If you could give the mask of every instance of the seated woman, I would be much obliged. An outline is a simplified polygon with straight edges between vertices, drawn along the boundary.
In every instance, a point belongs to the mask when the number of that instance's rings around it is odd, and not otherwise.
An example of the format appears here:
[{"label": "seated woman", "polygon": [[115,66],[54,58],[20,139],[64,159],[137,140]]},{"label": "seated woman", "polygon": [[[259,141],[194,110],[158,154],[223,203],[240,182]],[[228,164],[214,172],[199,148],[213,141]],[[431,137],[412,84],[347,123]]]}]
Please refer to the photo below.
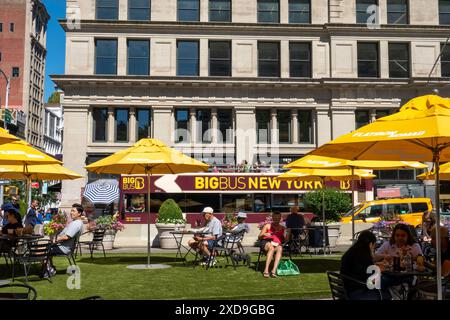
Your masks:
[{"label": "seated woman", "polygon": [[23,227],[20,217],[20,216],[15,209],[9,209],[7,212],[7,217],[8,223],[2,227],[2,234],[15,234],[16,229],[22,229]]},{"label": "seated woman", "polygon": [[381,298],[380,293],[376,290],[372,290],[368,289],[366,282],[369,275],[367,272],[368,267],[374,264],[373,257],[373,253],[376,243],[376,237],[371,231],[366,230],[361,232],[355,244],[347,250],[342,257],[341,264],[340,273],[345,276],[355,279],[361,283],[347,279],[343,279],[344,286],[347,292],[348,297],[353,300],[380,300]]},{"label": "seated woman", "polygon": [[[272,215],[272,223],[264,225],[258,237],[260,241],[260,248],[266,252],[267,256],[265,267],[263,274],[265,278],[271,277],[276,278],[276,271],[282,255],[282,243],[284,239],[285,228],[280,224],[281,218],[281,212],[274,212]],[[274,253],[275,253],[275,258],[272,271],[269,275],[269,267],[271,263]]]}]

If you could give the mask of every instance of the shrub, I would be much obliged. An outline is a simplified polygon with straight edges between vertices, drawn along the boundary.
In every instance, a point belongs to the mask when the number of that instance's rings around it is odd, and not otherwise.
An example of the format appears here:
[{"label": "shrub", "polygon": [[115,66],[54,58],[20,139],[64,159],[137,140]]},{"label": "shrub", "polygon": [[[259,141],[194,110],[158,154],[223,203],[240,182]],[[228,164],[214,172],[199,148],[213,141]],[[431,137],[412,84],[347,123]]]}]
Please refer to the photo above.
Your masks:
[{"label": "shrub", "polygon": [[330,222],[335,222],[340,220],[341,214],[346,212],[352,208],[351,197],[345,193],[341,191],[334,189],[323,189],[311,192],[310,192],[305,195],[304,202],[307,210],[311,211],[317,215],[317,220],[322,221],[322,193],[324,193],[325,213],[325,219]]},{"label": "shrub", "polygon": [[186,222],[183,218],[182,211],[178,204],[172,199],[166,199],[162,204],[159,210],[157,220],[155,220],[159,223],[163,223],[170,224],[170,223],[177,224],[185,224]]}]

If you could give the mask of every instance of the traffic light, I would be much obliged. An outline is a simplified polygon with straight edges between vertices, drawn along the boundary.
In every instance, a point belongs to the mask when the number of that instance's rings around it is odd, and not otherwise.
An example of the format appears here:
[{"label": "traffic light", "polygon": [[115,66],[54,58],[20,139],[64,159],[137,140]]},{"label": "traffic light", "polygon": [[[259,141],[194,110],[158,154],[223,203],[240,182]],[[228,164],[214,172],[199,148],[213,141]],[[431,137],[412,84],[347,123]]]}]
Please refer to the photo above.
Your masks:
[{"label": "traffic light", "polygon": [[17,195],[18,193],[18,188],[15,186],[9,186],[5,187],[5,194],[13,195]]}]

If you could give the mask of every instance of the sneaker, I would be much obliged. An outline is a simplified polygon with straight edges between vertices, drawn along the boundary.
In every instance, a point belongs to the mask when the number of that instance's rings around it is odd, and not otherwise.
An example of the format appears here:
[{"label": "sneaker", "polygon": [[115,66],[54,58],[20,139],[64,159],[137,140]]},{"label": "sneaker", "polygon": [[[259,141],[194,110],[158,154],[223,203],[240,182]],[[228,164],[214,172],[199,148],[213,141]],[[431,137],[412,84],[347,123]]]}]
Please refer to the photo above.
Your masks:
[{"label": "sneaker", "polygon": [[211,267],[217,264],[217,260],[214,258],[210,261],[209,266],[210,267]]},{"label": "sneaker", "polygon": [[57,275],[56,274],[56,269],[52,267],[49,271],[51,276]]}]

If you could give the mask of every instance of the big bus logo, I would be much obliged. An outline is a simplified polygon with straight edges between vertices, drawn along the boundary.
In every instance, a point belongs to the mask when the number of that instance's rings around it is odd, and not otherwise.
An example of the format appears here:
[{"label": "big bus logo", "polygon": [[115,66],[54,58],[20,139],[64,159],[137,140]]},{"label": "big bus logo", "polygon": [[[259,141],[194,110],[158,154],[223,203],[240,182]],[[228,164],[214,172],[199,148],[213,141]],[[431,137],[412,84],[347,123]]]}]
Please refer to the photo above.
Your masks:
[{"label": "big bus logo", "polygon": [[140,177],[124,177],[123,180],[123,190],[140,190],[144,189],[145,185],[145,183],[144,178]]}]

